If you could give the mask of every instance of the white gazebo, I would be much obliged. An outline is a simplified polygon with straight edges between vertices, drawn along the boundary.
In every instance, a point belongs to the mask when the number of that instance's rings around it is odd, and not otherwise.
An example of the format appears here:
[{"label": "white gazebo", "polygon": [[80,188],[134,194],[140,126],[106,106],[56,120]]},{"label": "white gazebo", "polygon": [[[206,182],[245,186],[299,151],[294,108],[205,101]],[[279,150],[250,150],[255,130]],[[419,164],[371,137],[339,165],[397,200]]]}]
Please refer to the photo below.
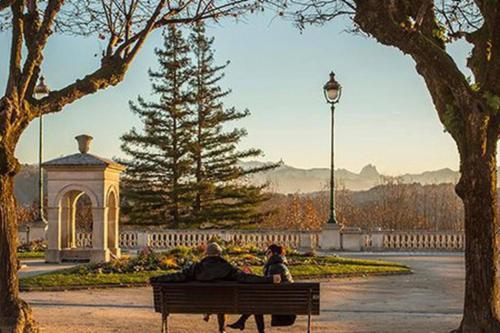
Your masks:
[{"label": "white gazebo", "polygon": [[[120,257],[119,236],[119,189],[120,173],[124,170],[124,166],[108,159],[102,158],[88,153],[92,137],[87,135],[76,136],[80,152],[45,162],[43,166],[47,173],[47,194],[48,228],[47,232],[48,248],[45,253],[46,262],[58,263],[64,260],[89,260],[93,262],[107,262],[113,257]],[[88,197],[92,205],[92,231],[91,240],[86,247],[77,248],[76,233],[76,216],[77,202],[84,194]]]}]

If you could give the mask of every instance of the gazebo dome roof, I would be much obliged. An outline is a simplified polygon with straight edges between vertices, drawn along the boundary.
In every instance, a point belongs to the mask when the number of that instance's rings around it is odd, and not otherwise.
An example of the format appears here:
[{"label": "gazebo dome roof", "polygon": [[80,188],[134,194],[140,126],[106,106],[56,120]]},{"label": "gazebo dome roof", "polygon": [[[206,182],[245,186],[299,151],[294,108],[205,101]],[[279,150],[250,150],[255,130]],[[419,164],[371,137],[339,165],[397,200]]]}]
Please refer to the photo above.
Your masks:
[{"label": "gazebo dome roof", "polygon": [[107,167],[105,166],[116,167],[123,167],[122,165],[111,160],[87,153],[78,153],[66,156],[65,156],[48,161],[42,164],[44,167],[49,166],[100,166]]},{"label": "gazebo dome roof", "polygon": [[47,161],[42,164],[43,167],[98,167],[107,168],[109,167],[115,169],[123,170],[125,167],[122,165],[109,159],[101,157],[88,153],[90,142],[93,138],[87,135],[80,135],[75,138],[79,144],[79,148],[80,152],[70,155],[65,156]]}]

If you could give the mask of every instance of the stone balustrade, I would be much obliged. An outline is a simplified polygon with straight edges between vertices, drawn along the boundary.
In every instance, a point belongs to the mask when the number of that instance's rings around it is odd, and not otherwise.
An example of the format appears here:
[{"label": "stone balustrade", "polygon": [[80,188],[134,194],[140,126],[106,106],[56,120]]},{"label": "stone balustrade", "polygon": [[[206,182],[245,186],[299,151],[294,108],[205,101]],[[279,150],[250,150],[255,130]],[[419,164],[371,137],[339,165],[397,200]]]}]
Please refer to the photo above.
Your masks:
[{"label": "stone balustrade", "polygon": [[91,248],[92,246],[92,233],[90,232],[77,232],[76,235],[76,247],[79,248]]},{"label": "stone balustrade", "polygon": [[[422,232],[414,231],[410,232],[393,231],[389,232],[385,232],[380,235],[383,247],[386,250],[435,250],[464,250],[465,242],[465,237],[463,233],[457,232],[444,232],[438,231],[434,232],[428,231]],[[370,244],[372,249],[374,244]]]},{"label": "stone balustrade", "polygon": [[[137,250],[146,247],[158,250],[167,249],[177,246],[195,246],[202,243],[206,243],[212,239],[219,239],[224,241],[255,245],[259,247],[264,247],[272,243],[280,244],[303,251],[321,250],[320,241],[323,232],[315,231],[256,231],[234,230],[178,230],[157,228],[144,230],[129,226],[120,232],[120,247],[125,250]],[[376,230],[369,232],[363,231],[358,228],[345,228],[340,229],[342,251],[349,251],[464,251],[465,238],[463,232],[433,231],[394,231]],[[81,248],[92,248],[92,234],[88,232],[76,232],[76,247]],[[27,236],[22,229],[19,236],[20,241],[26,240]]]}]

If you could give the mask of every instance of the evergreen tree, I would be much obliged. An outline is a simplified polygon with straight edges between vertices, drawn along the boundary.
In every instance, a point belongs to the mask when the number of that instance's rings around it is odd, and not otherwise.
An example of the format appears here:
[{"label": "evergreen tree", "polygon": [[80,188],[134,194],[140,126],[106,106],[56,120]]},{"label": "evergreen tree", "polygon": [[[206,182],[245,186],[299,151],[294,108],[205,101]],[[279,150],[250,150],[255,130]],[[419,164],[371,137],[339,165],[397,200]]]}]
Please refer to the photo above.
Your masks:
[{"label": "evergreen tree", "polygon": [[136,103],[130,103],[131,110],[139,116],[145,127],[141,132],[134,128],[128,133],[122,136],[122,150],[131,158],[124,162],[127,167],[123,192],[125,213],[134,221],[148,224],[155,223],[167,223],[176,228],[189,217],[191,207],[189,176],[191,165],[189,153],[192,125],[189,108],[190,94],[187,89],[187,83],[190,78],[189,48],[179,29],[171,24],[164,33],[164,48],[154,50],[160,65],[158,71],[149,71],[153,93],[159,96],[158,101],[147,103],[141,96]]},{"label": "evergreen tree", "polygon": [[250,223],[256,221],[261,215],[257,209],[260,203],[269,198],[262,191],[265,186],[253,186],[245,182],[245,176],[252,173],[266,170],[277,166],[271,165],[260,168],[243,169],[238,163],[243,159],[256,157],[262,154],[261,150],[253,149],[238,151],[236,146],[246,134],[246,130],[237,128],[226,133],[223,128],[228,122],[245,118],[250,114],[248,110],[239,111],[234,108],[224,109],[223,100],[231,91],[222,90],[218,83],[224,76],[223,71],[229,63],[219,66],[215,64],[214,55],[212,50],[214,38],[207,38],[204,24],[194,24],[190,39],[190,43],[193,54],[193,66],[191,84],[193,96],[194,132],[192,147],[194,189],[193,212],[195,220],[200,223],[205,222],[225,225]]}]

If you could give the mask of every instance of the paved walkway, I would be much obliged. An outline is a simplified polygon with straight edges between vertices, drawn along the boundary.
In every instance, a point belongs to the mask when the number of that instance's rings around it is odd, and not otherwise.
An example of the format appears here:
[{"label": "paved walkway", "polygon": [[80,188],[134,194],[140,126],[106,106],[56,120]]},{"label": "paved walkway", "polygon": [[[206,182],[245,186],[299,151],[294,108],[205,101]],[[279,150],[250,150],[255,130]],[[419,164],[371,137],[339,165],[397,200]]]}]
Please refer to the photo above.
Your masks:
[{"label": "paved walkway", "polygon": [[[417,333],[448,332],[460,324],[464,274],[463,256],[457,255],[432,255],[418,256],[374,254],[368,256],[373,259],[380,257],[385,260],[402,262],[411,266],[416,274],[400,276],[360,278],[331,280],[322,284],[322,315],[314,318],[313,332],[385,333],[394,332]],[[41,322],[45,332],[72,332],[76,333],[91,332],[115,332],[126,333],[159,332],[160,318],[152,309],[152,297],[150,288],[135,288],[56,292],[32,292],[23,294],[24,299],[32,304],[36,318]],[[204,323],[200,315],[172,315],[171,333],[216,332],[215,320],[208,324]],[[269,329],[268,332],[305,333],[305,318],[301,317],[293,328]],[[248,332],[256,332],[253,322],[249,321]]]},{"label": "paved walkway", "polygon": [[19,272],[19,277],[27,277],[41,274],[72,267],[77,265],[73,263],[53,264],[49,264],[45,263],[44,259],[22,259],[22,264],[27,266],[22,268]]}]

